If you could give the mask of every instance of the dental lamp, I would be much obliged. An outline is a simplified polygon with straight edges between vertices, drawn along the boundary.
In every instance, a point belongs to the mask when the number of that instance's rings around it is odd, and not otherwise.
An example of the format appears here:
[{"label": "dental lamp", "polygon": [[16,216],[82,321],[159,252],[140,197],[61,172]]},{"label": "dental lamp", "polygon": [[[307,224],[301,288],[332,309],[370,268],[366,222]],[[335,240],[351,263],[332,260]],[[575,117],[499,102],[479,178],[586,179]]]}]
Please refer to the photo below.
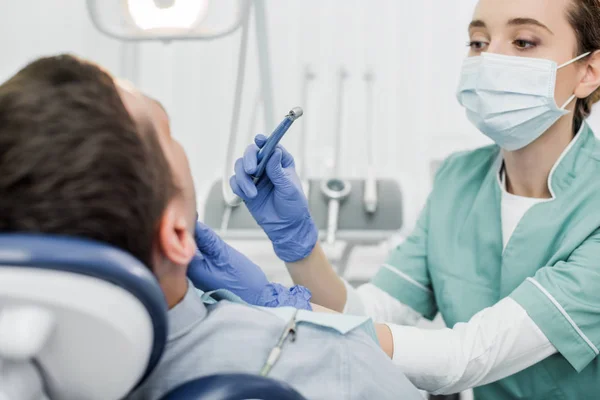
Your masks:
[{"label": "dental lamp", "polygon": [[155,6],[162,9],[171,7],[174,5],[175,1],[176,0],[154,0]]},{"label": "dental lamp", "polygon": [[153,0],[153,3],[146,0],[127,0],[127,9],[130,16],[136,25],[143,30],[176,28],[185,29],[191,29],[205,19],[208,9],[208,2],[205,0]]},{"label": "dental lamp", "polygon": [[[234,32],[241,27],[247,16],[250,1],[244,0],[128,0],[87,0],[87,9],[94,26],[102,33],[115,39],[127,42],[152,41],[159,40],[167,41],[180,40],[209,40],[226,36]],[[213,21],[223,14],[222,9],[231,9],[232,20],[225,24],[217,24]]]}]

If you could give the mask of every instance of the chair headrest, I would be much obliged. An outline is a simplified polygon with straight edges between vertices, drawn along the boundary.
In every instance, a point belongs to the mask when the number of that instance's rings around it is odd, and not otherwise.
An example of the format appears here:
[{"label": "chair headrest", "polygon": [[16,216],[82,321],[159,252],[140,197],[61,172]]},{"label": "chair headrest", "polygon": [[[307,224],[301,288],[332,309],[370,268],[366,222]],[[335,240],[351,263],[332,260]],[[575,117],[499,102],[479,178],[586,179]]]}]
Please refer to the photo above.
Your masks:
[{"label": "chair headrest", "polygon": [[129,254],[116,248],[93,241],[71,237],[37,234],[0,234],[0,269],[4,266],[41,269],[66,272],[96,278],[122,288],[134,296],[144,306],[151,318],[154,333],[152,350],[147,367],[138,385],[149,375],[160,359],[166,343],[168,325],[167,318],[167,305],[162,291],[151,271],[138,260]]}]

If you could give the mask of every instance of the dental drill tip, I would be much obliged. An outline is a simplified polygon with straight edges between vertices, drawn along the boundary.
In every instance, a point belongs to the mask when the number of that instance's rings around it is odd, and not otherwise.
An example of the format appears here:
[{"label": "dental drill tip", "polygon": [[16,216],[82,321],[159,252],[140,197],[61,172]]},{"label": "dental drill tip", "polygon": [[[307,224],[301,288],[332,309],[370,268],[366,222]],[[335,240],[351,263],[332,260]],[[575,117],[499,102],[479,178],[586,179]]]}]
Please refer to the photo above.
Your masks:
[{"label": "dental drill tip", "polygon": [[295,107],[289,112],[288,116],[291,117],[292,121],[294,121],[299,118],[303,115],[303,109],[299,107]]}]

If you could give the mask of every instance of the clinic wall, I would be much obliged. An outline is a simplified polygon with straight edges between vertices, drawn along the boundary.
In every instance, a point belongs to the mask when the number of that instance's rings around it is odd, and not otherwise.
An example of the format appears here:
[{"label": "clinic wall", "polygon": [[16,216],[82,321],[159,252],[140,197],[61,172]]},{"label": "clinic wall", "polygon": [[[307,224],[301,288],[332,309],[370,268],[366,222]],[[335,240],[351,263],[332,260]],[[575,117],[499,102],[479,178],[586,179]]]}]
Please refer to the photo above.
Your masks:
[{"label": "clinic wall", "polygon": [[17,1],[0,1],[0,10],[0,79],[4,80],[26,63],[38,57],[57,53],[68,52],[98,61],[112,71],[120,70],[119,53],[119,44],[96,33],[88,19],[84,0],[19,0]]}]

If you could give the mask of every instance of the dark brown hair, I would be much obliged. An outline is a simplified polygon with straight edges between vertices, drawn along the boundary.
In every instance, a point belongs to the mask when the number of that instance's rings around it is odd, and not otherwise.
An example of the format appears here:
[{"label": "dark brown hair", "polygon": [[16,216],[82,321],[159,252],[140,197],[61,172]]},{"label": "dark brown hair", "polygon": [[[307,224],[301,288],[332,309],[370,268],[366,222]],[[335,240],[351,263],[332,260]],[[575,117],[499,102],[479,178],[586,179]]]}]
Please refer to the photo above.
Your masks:
[{"label": "dark brown hair", "polygon": [[[593,52],[600,49],[600,0],[573,0],[568,12],[568,18],[570,23],[576,34],[578,45],[575,56],[589,52]],[[589,116],[591,112],[591,108],[594,103],[600,100],[600,89],[597,89],[593,94],[584,99],[578,99],[575,110],[574,121],[574,129],[578,130],[583,120]]]},{"label": "dark brown hair", "polygon": [[93,64],[68,55],[37,59],[0,86],[0,232],[46,233],[82,237],[107,243],[129,252],[150,267],[158,222],[174,190],[174,185],[170,169],[151,124],[136,125],[124,106],[111,76]]}]

